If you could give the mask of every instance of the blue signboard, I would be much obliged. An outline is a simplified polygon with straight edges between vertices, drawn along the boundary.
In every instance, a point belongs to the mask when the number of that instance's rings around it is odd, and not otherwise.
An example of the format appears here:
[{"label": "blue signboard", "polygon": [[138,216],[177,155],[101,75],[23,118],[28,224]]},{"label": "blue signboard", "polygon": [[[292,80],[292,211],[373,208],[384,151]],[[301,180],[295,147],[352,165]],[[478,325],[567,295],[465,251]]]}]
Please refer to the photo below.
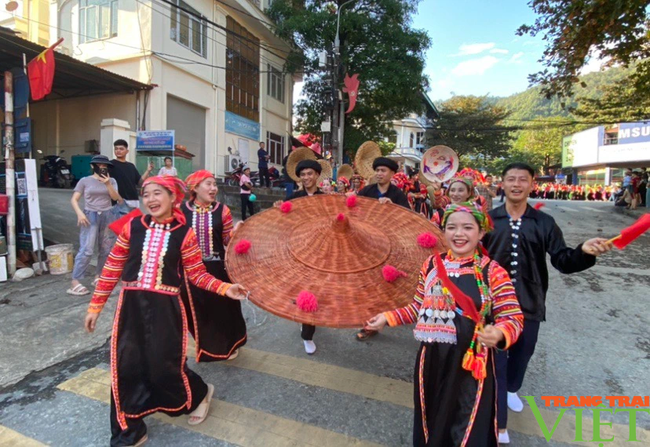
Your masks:
[{"label": "blue signboard", "polygon": [[137,136],[136,145],[137,151],[173,151],[175,144],[175,130],[165,130],[163,131],[138,131]]},{"label": "blue signboard", "polygon": [[225,118],[225,132],[232,133],[238,135],[257,141],[260,137],[260,125],[259,123],[242,117],[233,113],[226,111]]},{"label": "blue signboard", "polygon": [[622,123],[619,125],[618,136],[618,145],[631,143],[650,142],[650,123],[646,122],[638,122],[636,123]]}]

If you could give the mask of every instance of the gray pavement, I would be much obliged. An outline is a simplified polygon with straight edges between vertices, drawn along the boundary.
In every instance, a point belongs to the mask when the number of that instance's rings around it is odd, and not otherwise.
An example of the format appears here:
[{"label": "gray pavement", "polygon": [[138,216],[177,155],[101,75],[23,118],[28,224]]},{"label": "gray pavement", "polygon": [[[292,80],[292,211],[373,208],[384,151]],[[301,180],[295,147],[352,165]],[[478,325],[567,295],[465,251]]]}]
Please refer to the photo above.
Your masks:
[{"label": "gray pavement", "polygon": [[[249,329],[248,349],[263,366],[257,369],[237,362],[189,365],[216,387],[217,408],[235,406],[240,417],[249,411],[262,422],[269,414],[282,419],[276,423],[288,432],[305,430],[309,433],[347,435],[351,441],[331,445],[374,443],[385,445],[411,445],[412,409],[398,403],[365,397],[362,391],[338,392],[336,381],[345,381],[345,374],[366,373],[368,382],[377,383],[388,378],[411,383],[417,343],[412,338],[411,328],[388,329],[364,344],[354,340],[354,331],[319,328],[316,333],[317,353],[309,358],[304,354],[297,324],[274,317],[247,303],[243,308]],[[85,396],[86,390],[64,391],[56,387],[90,369],[107,370],[107,342],[113,309],[106,309],[99,321],[99,330],[91,337],[80,329],[89,297],[71,297],[64,294],[70,277],[45,276],[20,283],[8,283],[0,289],[0,409],[0,424],[27,437],[52,446],[87,446],[108,444],[108,404]],[[522,390],[522,395],[626,395],[647,395],[650,349],[648,293],[650,281],[650,236],[644,236],[624,251],[615,251],[601,258],[595,268],[581,274],[562,275],[551,268],[551,285],[548,297],[548,321],[542,325],[539,342]],[[568,244],[573,246],[592,236],[612,237],[634,217],[614,211],[610,203],[548,202],[543,210],[554,216],[563,231]],[[150,446],[219,445],[276,445],[251,427],[249,436],[237,437],[221,423],[206,421],[203,433],[149,417]],[[69,193],[55,190],[41,195],[42,204],[48,203],[46,222],[56,231],[77,237],[74,213],[63,208],[69,201]],[[547,441],[524,430],[511,433],[513,446],[574,445],[570,439]],[[265,370],[264,356],[281,358],[288,368],[314,368],[300,377]],[[650,431],[650,418],[639,415],[639,427]],[[627,424],[627,415],[614,418],[618,424]],[[327,379],[318,379],[319,372],[331,374]],[[288,441],[277,445],[302,445]],[[73,218],[66,224],[57,220]],[[50,213],[50,204],[59,211]],[[115,295],[108,303],[115,305]],[[45,225],[46,238],[50,227]]]}]

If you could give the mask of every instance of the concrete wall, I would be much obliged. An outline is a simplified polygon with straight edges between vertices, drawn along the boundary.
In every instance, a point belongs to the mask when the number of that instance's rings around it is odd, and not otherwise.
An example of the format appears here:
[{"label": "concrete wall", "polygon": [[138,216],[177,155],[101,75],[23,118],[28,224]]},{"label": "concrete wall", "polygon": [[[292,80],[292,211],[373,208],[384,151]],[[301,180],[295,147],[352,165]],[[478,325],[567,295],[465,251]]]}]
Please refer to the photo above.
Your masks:
[{"label": "concrete wall", "polygon": [[84,153],[84,141],[89,140],[100,140],[101,123],[104,118],[117,118],[128,122],[133,126],[136,120],[136,96],[131,93],[121,95],[103,95],[62,100],[40,102],[32,104],[30,111],[33,124],[34,152],[39,149],[45,154],[53,155],[59,154],[63,149],[65,158],[70,162],[70,156]]}]

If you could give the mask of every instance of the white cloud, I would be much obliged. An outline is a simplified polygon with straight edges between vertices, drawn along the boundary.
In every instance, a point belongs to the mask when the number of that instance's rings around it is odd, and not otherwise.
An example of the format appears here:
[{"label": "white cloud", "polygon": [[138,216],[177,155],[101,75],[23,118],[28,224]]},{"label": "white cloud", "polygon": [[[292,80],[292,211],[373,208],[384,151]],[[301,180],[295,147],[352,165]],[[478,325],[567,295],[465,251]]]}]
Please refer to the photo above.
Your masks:
[{"label": "white cloud", "polygon": [[452,70],[452,74],[459,76],[463,76],[482,75],[487,70],[500,61],[495,56],[485,56],[480,58],[466,61],[460,63]]},{"label": "white cloud", "polygon": [[512,56],[508,62],[511,63],[522,63],[521,58],[524,54],[524,52],[518,52]]},{"label": "white cloud", "polygon": [[490,50],[489,53],[494,54],[508,54],[509,52],[509,51],[505,49],[494,48]]},{"label": "white cloud", "polygon": [[460,56],[473,55],[478,54],[491,49],[495,47],[495,43],[492,42],[490,43],[462,44],[459,49],[459,53],[455,54],[455,56]]},{"label": "white cloud", "polygon": [[601,71],[601,70],[606,64],[610,59],[610,57],[602,58],[600,52],[595,50],[590,51],[587,63],[581,68],[579,73],[581,76],[585,75],[589,73]]}]

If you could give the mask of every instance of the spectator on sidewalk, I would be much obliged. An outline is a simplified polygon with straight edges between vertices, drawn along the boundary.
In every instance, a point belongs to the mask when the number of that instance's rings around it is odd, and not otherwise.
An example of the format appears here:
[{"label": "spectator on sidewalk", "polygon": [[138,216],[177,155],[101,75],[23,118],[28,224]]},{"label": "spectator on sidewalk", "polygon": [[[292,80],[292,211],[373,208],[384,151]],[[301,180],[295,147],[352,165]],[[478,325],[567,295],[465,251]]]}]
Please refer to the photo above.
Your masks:
[{"label": "spectator on sidewalk", "polygon": [[[93,282],[94,287],[97,282],[101,271],[116,239],[116,237],[108,227],[117,217],[117,213],[113,210],[112,200],[122,204],[123,200],[118,192],[118,186],[116,180],[109,175],[109,170],[113,165],[105,155],[98,155],[93,157],[90,163],[93,170],[93,175],[82,178],[76,185],[71,201],[72,207],[77,215],[80,232],[80,247],[74,262],[72,277],[71,288],[67,290],[67,294],[79,296],[89,294],[89,290],[80,282],[84,277],[96,247],[98,251],[97,273]],[[84,201],[84,207],[83,212],[79,205],[79,200],[83,195]]]},{"label": "spectator on sidewalk", "polygon": [[265,143],[260,141],[258,152],[258,164],[260,180],[260,186],[266,186],[268,189],[270,186],[270,177],[268,167],[268,162],[270,157],[265,149]]},{"label": "spectator on sidewalk", "polygon": [[178,175],[176,168],[173,165],[173,161],[171,157],[165,157],[164,160],[165,165],[164,166],[160,168],[158,175],[161,176],[172,176],[177,177]]},{"label": "spectator on sidewalk", "polygon": [[134,164],[127,161],[126,158],[129,152],[128,148],[128,144],[124,139],[119,139],[114,142],[114,147],[115,159],[111,160],[112,165],[111,174],[117,183],[120,194],[123,199],[123,203],[117,205],[117,209],[120,215],[124,215],[139,207],[139,195],[138,188],[146,178],[150,175],[153,168],[153,164],[149,163],[148,167],[142,177]]},{"label": "spectator on sidewalk", "polygon": [[240,181],[240,193],[242,213],[242,221],[246,220],[246,214],[248,209],[250,216],[254,215],[254,205],[250,198],[252,191],[252,183],[250,177],[250,169],[248,166],[244,166],[242,170],[242,175]]}]

